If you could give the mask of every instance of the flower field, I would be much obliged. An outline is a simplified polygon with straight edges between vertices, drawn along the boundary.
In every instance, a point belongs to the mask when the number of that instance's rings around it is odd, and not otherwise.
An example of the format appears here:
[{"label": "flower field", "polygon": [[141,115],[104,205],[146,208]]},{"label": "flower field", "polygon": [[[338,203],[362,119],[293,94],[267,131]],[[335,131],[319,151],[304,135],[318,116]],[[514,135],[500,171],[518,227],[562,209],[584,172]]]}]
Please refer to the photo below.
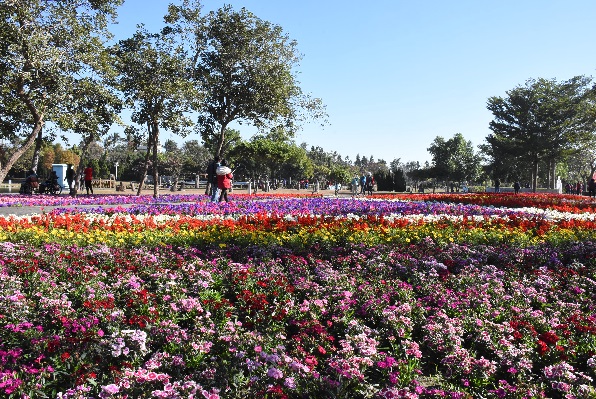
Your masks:
[{"label": "flower field", "polygon": [[[148,197],[125,196],[53,197],[0,196],[2,207],[53,206],[39,215],[0,216],[0,397],[13,398],[580,398],[596,398],[596,202],[574,195],[432,194],[426,195],[380,195],[364,199],[269,195],[234,195],[230,203],[209,203],[204,195]],[[73,210],[71,204],[87,206]]]}]

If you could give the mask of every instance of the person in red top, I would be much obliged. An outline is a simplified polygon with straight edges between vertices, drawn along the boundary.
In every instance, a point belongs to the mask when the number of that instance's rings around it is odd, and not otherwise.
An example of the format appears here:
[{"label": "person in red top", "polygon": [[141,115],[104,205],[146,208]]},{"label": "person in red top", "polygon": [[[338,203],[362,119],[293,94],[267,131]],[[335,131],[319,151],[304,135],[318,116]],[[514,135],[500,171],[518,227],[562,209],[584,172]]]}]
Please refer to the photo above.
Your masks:
[{"label": "person in red top", "polygon": [[89,193],[93,194],[92,182],[93,178],[93,169],[89,163],[86,168],[84,170],[84,179],[87,195],[89,195]]},{"label": "person in red top", "polygon": [[221,166],[217,168],[216,175],[217,173],[217,182],[218,188],[221,192],[219,199],[219,203],[223,200],[228,201],[228,192],[230,188],[231,190],[233,175],[231,170],[226,164],[226,160],[221,160]]}]

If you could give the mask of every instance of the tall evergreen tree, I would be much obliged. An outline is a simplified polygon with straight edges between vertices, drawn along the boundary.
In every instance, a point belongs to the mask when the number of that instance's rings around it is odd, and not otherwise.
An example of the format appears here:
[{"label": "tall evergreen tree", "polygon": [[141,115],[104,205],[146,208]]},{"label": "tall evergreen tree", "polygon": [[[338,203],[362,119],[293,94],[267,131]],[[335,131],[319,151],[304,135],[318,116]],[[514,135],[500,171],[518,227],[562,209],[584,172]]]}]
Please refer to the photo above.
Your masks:
[{"label": "tall evergreen tree", "polygon": [[507,92],[506,98],[490,97],[487,107],[495,117],[490,123],[491,134],[486,138],[492,160],[497,165],[529,163],[531,170],[533,191],[536,190],[540,162],[549,162],[562,158],[578,144],[592,138],[595,120],[592,115],[594,104],[590,78],[580,76],[561,83],[547,79],[528,80],[524,86],[519,86]]}]

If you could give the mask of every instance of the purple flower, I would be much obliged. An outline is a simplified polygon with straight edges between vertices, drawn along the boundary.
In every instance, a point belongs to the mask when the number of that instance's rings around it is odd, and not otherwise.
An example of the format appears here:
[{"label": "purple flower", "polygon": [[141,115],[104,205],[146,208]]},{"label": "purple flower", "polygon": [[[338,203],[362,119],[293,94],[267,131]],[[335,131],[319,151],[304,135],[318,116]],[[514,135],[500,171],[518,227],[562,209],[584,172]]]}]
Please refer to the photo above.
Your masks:
[{"label": "purple flower", "polygon": [[267,373],[267,376],[275,379],[279,379],[283,378],[283,372],[280,370],[276,368],[270,368]]}]

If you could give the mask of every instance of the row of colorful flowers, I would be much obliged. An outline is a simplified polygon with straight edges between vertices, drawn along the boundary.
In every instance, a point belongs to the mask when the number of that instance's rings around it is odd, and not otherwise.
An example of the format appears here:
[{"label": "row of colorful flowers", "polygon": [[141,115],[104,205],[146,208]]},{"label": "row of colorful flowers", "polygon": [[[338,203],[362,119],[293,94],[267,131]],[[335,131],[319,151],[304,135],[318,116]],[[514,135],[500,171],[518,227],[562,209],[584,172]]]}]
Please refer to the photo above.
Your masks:
[{"label": "row of colorful flowers", "polygon": [[[430,203],[442,203],[472,205],[487,207],[493,206],[513,208],[531,207],[541,209],[557,210],[563,212],[581,213],[585,212],[592,213],[596,212],[596,203],[589,197],[570,195],[560,195],[528,194],[518,195],[485,193],[465,194],[444,193],[432,194],[406,194],[390,193],[388,194],[376,194],[368,198],[396,201]],[[150,205],[163,205],[179,203],[200,203],[204,211],[215,212],[225,206],[224,213],[231,204],[213,204],[206,200],[206,196],[191,194],[167,194],[155,198],[149,195],[100,195],[72,197],[68,196],[37,196],[1,195],[0,207],[14,207],[33,206],[52,207],[84,205],[99,205],[103,206],[129,204]],[[232,211],[238,203],[245,204],[254,204],[254,200],[310,198],[323,198],[321,194],[302,193],[298,192],[291,194],[260,193],[256,194],[233,194]]]},{"label": "row of colorful flowers", "polygon": [[224,205],[203,202],[142,205],[127,207],[86,208],[77,210],[58,208],[47,214],[22,217],[0,217],[0,240],[36,243],[57,242],[80,245],[97,242],[106,243],[112,246],[126,246],[158,243],[179,246],[228,245],[280,245],[297,249],[315,245],[334,246],[362,243],[369,245],[409,243],[417,243],[429,236],[440,245],[447,243],[489,244],[514,243],[520,245],[534,245],[545,241],[557,245],[564,242],[594,240],[596,232],[595,213],[569,213],[546,209],[481,207],[477,205],[447,204],[438,202],[406,202],[400,201],[309,198],[259,201],[241,201]]},{"label": "row of colorful flowers", "polygon": [[[525,206],[516,209],[497,206],[500,195],[488,207],[427,198],[380,198],[373,200],[239,198],[232,204],[214,204],[233,211],[207,214],[213,206],[198,198],[125,207],[82,209],[56,209],[44,215],[0,218],[0,375],[0,396],[15,398],[325,398],[596,398],[596,249],[592,213]],[[529,205],[537,199],[527,196]]]}]

